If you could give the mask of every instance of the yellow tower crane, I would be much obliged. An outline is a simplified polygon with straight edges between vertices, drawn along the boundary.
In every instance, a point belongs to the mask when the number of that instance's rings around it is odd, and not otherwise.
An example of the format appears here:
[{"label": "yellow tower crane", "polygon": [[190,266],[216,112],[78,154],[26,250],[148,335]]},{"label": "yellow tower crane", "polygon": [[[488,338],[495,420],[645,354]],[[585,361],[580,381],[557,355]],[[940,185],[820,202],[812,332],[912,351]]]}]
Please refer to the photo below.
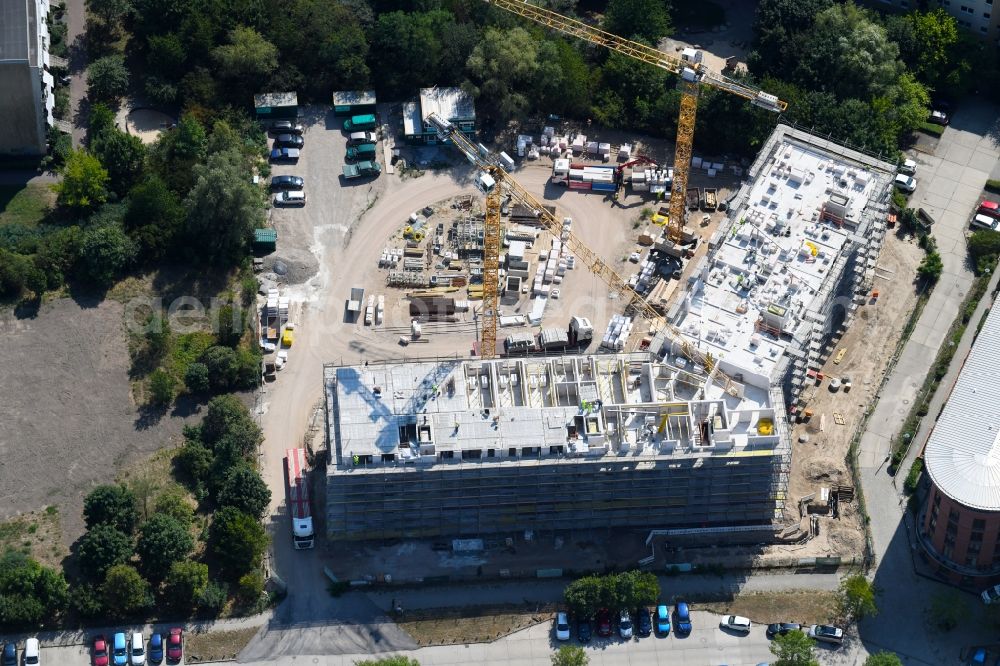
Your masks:
[{"label": "yellow tower crane", "polygon": [[680,58],[641,43],[629,40],[544,8],[529,4],[523,0],[484,0],[490,4],[567,35],[576,37],[662,69],[679,76],[680,106],[675,146],[674,171],[667,226],[670,240],[676,243],[681,242],[685,211],[685,197],[692,151],[698,99],[701,84],[742,96],[756,106],[779,113],[787,109],[787,103],[761,90],[710,71],[703,65],[701,52],[694,49],[685,49]]},{"label": "yellow tower crane", "polygon": [[[470,141],[453,123],[431,112],[425,120],[434,126],[440,139],[454,144],[480,172],[476,179],[476,186],[486,195],[486,209],[484,233],[484,256],[482,324],[480,354],[481,358],[495,358],[496,347],[499,250],[502,233],[501,206],[501,190],[506,190],[513,200],[534,211],[542,225],[557,238],[563,237],[562,222],[509,174],[499,163],[494,154],[485,153]],[[665,330],[671,341],[691,361],[705,368],[713,380],[731,395],[740,395],[735,381],[718,369],[712,356],[703,352],[689,342],[678,329],[667,322],[616,271],[574,234],[569,233],[563,243],[572,253],[615,292],[627,299],[626,310],[630,307],[650,323],[651,332]]]}]

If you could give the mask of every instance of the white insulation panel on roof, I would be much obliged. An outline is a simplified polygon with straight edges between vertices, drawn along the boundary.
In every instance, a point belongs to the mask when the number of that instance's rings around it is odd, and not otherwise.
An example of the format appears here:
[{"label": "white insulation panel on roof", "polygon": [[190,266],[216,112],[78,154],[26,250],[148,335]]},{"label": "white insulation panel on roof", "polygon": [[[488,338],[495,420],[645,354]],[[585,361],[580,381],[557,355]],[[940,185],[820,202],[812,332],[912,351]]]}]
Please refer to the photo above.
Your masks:
[{"label": "white insulation panel on roof", "polygon": [[943,493],[964,505],[976,509],[992,511],[1000,510],[1000,371],[996,362],[1000,353],[1000,309],[994,308],[990,312],[960,373],[959,377],[924,451],[926,468],[936,487]]}]

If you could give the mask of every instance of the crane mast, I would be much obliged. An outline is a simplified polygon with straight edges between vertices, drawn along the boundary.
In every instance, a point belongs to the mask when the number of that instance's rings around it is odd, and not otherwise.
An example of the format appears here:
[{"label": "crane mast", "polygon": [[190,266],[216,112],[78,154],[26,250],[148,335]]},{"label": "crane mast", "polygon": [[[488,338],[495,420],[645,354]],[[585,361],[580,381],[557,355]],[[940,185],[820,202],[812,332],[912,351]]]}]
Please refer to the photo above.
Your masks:
[{"label": "crane mast", "polygon": [[[425,120],[436,128],[439,138],[443,141],[451,141],[481,173],[476,180],[477,187],[486,195],[486,213],[484,233],[484,298],[480,355],[484,358],[494,358],[496,346],[498,277],[500,239],[502,232],[500,209],[500,189],[505,189],[512,199],[534,211],[543,227],[556,237],[560,237],[562,230],[560,220],[509,174],[492,153],[484,154],[449,121],[432,112]],[[570,232],[563,242],[577,258],[606,283],[611,290],[627,299],[626,311],[630,308],[650,323],[651,333],[663,329],[682,354],[694,363],[701,365],[715,382],[729,395],[739,395],[734,380],[717,368],[714,358],[690,343],[677,328],[670,324],[603,259],[575,235]],[[486,296],[492,293],[492,301]],[[491,233],[494,241],[490,244]]]},{"label": "crane mast", "polygon": [[675,145],[674,170],[667,226],[668,236],[675,244],[682,241],[685,211],[685,198],[692,152],[699,92],[702,84],[726,91],[749,100],[752,104],[776,112],[784,111],[788,105],[775,96],[708,70],[701,62],[701,52],[686,48],[680,58],[644,44],[627,39],[547,9],[529,4],[523,0],[485,0],[486,2],[543,26],[606,48],[678,75],[681,95]]}]

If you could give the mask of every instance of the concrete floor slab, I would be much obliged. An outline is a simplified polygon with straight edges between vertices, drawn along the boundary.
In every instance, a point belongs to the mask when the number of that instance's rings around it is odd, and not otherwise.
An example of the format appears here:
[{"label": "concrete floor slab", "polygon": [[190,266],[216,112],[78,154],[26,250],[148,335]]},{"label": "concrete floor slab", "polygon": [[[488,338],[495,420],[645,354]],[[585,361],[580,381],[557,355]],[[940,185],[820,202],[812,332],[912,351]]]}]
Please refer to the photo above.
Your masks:
[{"label": "concrete floor slab", "polygon": [[963,165],[967,165],[971,160],[974,151],[975,143],[963,145],[956,141],[947,146],[944,156],[945,160],[957,163]]},{"label": "concrete floor slab", "polygon": [[[953,195],[959,181],[944,177],[936,176],[926,185],[925,192],[927,194],[945,197],[950,199]],[[942,207],[946,207],[945,203]]]}]

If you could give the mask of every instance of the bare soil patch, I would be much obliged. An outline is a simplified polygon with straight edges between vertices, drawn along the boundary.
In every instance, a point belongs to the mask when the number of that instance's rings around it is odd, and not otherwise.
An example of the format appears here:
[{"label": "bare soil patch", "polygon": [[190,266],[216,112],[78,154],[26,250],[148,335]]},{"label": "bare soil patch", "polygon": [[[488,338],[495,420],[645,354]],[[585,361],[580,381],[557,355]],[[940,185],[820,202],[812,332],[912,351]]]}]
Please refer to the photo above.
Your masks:
[{"label": "bare soil patch", "polygon": [[243,629],[220,631],[212,631],[204,633],[191,633],[186,638],[185,649],[185,663],[206,663],[235,660],[237,655],[250,641],[260,629],[258,626]]},{"label": "bare soil patch", "polygon": [[9,311],[0,312],[0,330],[6,343],[0,347],[0,395],[5,397],[0,403],[0,485],[0,518],[8,518],[54,505],[59,508],[62,544],[69,546],[82,532],[82,496],[95,485],[115,480],[117,469],[141,461],[167,444],[180,442],[182,426],[197,410],[173,411],[151,418],[138,412],[130,396],[128,346],[122,322],[123,306],[111,300],[93,302],[59,299],[42,305],[35,317],[19,318]]},{"label": "bare soil patch", "polygon": [[735,614],[750,618],[754,623],[765,624],[777,622],[797,622],[803,624],[818,624],[832,621],[836,614],[836,596],[835,592],[817,591],[804,591],[800,592],[776,592],[747,594],[738,596],[731,601],[696,604],[699,610],[707,610],[721,614]]},{"label": "bare soil patch", "polygon": [[430,609],[419,611],[406,611],[406,617],[397,624],[421,646],[490,642],[510,634],[540,623],[552,621],[554,615],[551,609],[530,611],[521,606],[442,609]]}]

